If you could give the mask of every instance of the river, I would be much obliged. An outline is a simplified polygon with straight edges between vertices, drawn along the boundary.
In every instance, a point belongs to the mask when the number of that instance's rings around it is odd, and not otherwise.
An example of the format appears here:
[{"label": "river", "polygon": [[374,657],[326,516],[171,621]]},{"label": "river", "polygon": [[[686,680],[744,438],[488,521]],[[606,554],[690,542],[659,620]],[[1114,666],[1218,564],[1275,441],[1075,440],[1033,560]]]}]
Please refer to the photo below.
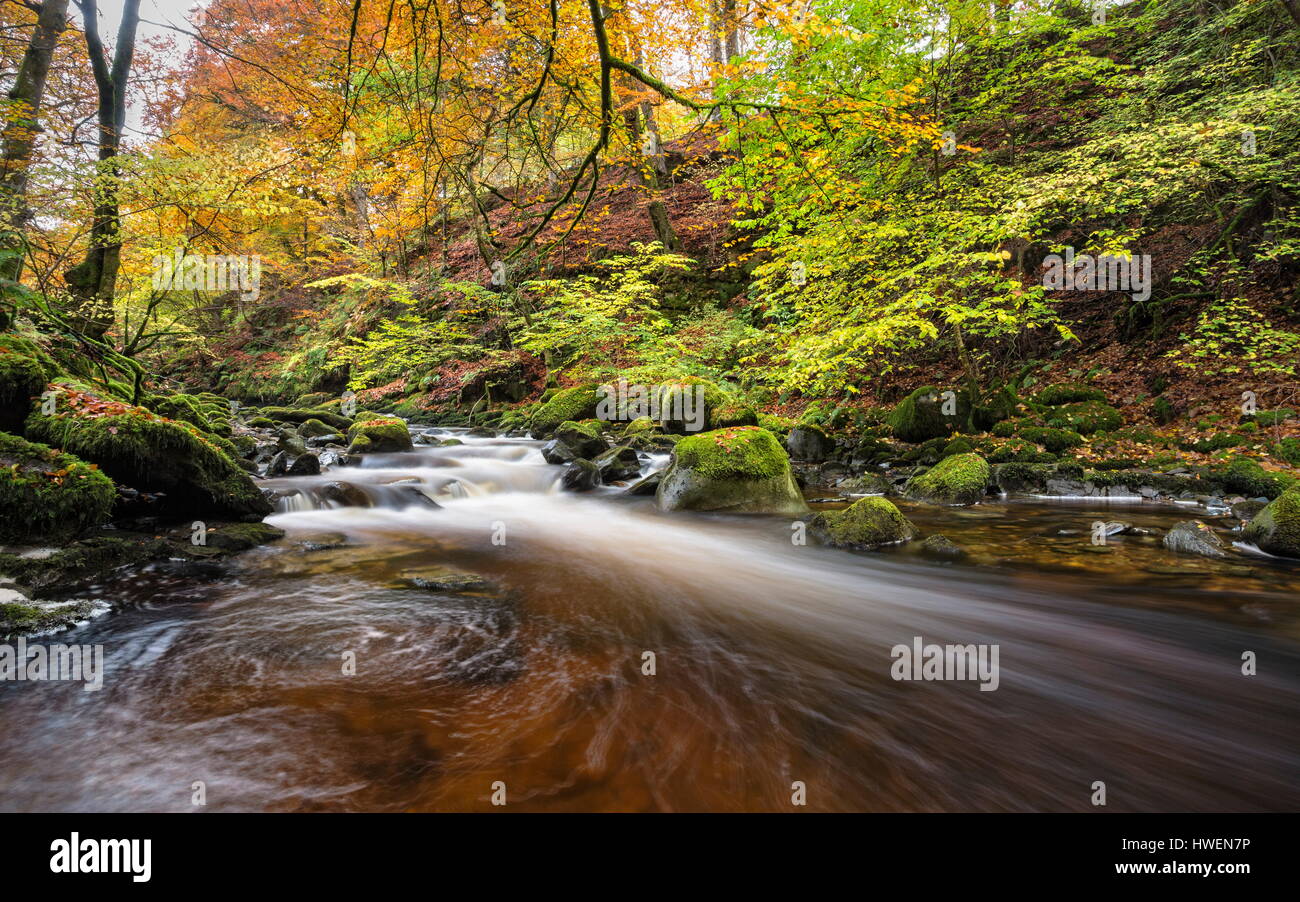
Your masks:
[{"label": "river", "polygon": [[[926,533],[940,531],[969,550],[966,560],[940,563],[903,548],[859,554],[796,543],[790,519],[657,512],[652,500],[608,488],[582,496],[561,492],[535,441],[455,435],[465,444],[367,458],[362,466],[274,482],[288,496],[270,522],[288,531],[284,540],[239,556],[230,571],[205,575],[161,567],[96,587],[118,610],[45,641],[105,646],[106,674],[101,692],[68,683],[0,683],[0,810],[491,811],[588,811],[792,811],[930,811],[1094,811],[1095,782],[1105,783],[1106,811],[1295,810],[1300,804],[1298,569],[1257,556],[1230,565],[1167,553],[1154,536],[1117,536],[1101,548],[1089,541],[1091,521],[1116,518],[1157,532],[1194,514],[1170,505],[1005,500],[960,510],[899,504]],[[997,646],[999,674],[994,692],[971,680],[895,680],[892,647],[924,643]],[[1241,673],[1247,650],[1258,658],[1255,676]]]}]

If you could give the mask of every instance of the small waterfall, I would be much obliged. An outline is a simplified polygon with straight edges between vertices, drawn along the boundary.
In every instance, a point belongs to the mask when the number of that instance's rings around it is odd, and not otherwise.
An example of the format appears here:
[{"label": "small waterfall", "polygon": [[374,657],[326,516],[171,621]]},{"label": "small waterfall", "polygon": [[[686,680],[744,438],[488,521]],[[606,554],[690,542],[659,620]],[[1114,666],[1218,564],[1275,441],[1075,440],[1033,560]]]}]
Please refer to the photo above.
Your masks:
[{"label": "small waterfall", "polygon": [[[403,509],[411,507],[434,507],[448,501],[505,493],[551,493],[559,490],[560,468],[547,464],[540,453],[541,441],[457,436],[463,444],[442,446],[418,446],[411,452],[367,455],[356,465],[328,468],[321,475],[270,479],[263,485],[277,493],[277,514],[346,508]],[[450,437],[450,431],[430,432],[433,437]]]}]

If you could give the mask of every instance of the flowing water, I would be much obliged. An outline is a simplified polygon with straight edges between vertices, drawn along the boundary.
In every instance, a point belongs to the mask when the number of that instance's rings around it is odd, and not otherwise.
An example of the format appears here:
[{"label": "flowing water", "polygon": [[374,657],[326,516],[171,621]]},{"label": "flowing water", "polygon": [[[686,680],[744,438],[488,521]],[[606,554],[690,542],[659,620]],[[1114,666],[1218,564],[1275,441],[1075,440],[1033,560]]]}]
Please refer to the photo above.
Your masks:
[{"label": "flowing water", "polygon": [[[1158,530],[1193,514],[1167,505],[1007,501],[958,510],[903,505],[926,533],[941,531],[971,551],[965,561],[938,564],[904,547],[865,555],[794,543],[788,518],[657,513],[652,501],[609,488],[586,495],[562,494],[535,441],[462,437],[465,443],[367,459],[364,465],[274,483],[287,497],[270,521],[288,531],[286,539],[238,557],[232,572],[206,578],[162,568],[98,587],[120,610],[47,641],[104,645],[107,671],[102,692],[67,683],[0,683],[0,810],[192,810],[195,781],[205,785],[206,810],[489,810],[503,783],[508,810],[792,810],[792,785],[803,784],[808,810],[1092,810],[1093,783],[1105,782],[1108,810],[1294,810],[1300,802],[1296,720],[1300,691],[1299,569],[1256,555],[1230,565],[1171,555],[1152,537],[1125,535],[1093,547],[1089,524],[1111,518]],[[899,681],[891,678],[891,647],[923,642],[997,645],[1000,670],[995,692],[972,681]],[[1257,655],[1258,674],[1241,674],[1245,651]]]}]

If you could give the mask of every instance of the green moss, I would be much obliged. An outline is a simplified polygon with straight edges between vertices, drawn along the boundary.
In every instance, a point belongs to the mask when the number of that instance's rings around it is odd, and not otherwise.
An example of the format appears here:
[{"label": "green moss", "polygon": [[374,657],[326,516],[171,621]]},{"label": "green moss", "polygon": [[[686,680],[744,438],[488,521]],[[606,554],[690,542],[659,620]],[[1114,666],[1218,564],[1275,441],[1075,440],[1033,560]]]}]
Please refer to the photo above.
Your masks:
[{"label": "green moss", "polygon": [[742,426],[757,426],[759,422],[757,414],[751,407],[737,403],[727,402],[710,412],[708,421],[710,429],[717,429]]},{"label": "green moss", "polygon": [[787,433],[796,426],[798,421],[792,418],[762,413],[757,414],[757,425],[772,432],[783,434]]},{"label": "green moss", "polygon": [[887,499],[873,496],[859,499],[844,510],[822,512],[815,515],[810,522],[811,531],[822,541],[833,546],[864,549],[910,540],[918,534],[915,526]]},{"label": "green moss", "polygon": [[376,417],[363,420],[359,419],[348,429],[347,437],[351,444],[349,450],[355,452],[391,452],[408,451],[413,447],[409,430],[405,422],[397,418]]},{"label": "green moss", "polygon": [[595,386],[584,385],[558,391],[534,412],[531,423],[532,430],[538,434],[548,434],[565,421],[577,421],[594,417],[597,409],[598,395]]},{"label": "green moss", "polygon": [[185,394],[153,395],[146,399],[146,406],[154,412],[166,418],[188,422],[205,432],[212,432],[213,428],[204,409],[201,399]]},{"label": "green moss", "polygon": [[263,416],[258,416],[251,419],[248,424],[250,427],[257,428],[272,428],[276,425],[274,420]]},{"label": "green moss", "polygon": [[1057,428],[1037,427],[1030,427],[1019,430],[1018,436],[1025,440],[1030,441],[1042,446],[1048,451],[1055,454],[1060,454],[1069,449],[1081,446],[1083,442],[1082,436],[1071,430]]},{"label": "green moss", "polygon": [[1078,383],[1059,383],[1046,386],[1034,394],[1033,399],[1037,404],[1051,407],[1082,402],[1106,402],[1107,398],[1104,392],[1092,387]]},{"label": "green moss", "polygon": [[1269,553],[1300,559],[1300,489],[1291,488],[1275,499],[1246,524],[1243,531],[1244,538]]},{"label": "green moss", "polygon": [[680,440],[675,447],[675,459],[677,463],[711,479],[743,478],[748,479],[759,479],[777,476],[789,469],[788,457],[776,437],[766,430],[756,427],[736,427],[689,436]]},{"label": "green moss", "polygon": [[623,431],[624,436],[629,436],[652,432],[656,426],[654,422],[649,416],[642,416],[634,419],[627,423]]},{"label": "green moss", "polygon": [[33,399],[44,391],[49,381],[55,377],[55,368],[52,362],[34,343],[14,333],[0,333],[0,429],[16,432],[26,418]]},{"label": "green moss", "polygon": [[117,492],[112,481],[96,468],[71,455],[0,432],[0,541],[19,543],[68,540],[108,520]]},{"label": "green moss", "polygon": [[656,491],[656,501],[661,510],[716,510],[789,514],[808,510],[794,480],[786,453],[774,434],[757,427],[736,427],[682,437],[675,446],[673,461]]},{"label": "green moss", "polygon": [[298,431],[302,437],[307,438],[320,437],[335,434],[337,430],[316,418],[312,418],[305,421],[299,426]]},{"label": "green moss", "polygon": [[908,443],[919,443],[949,435],[963,418],[962,412],[959,408],[953,416],[943,414],[944,401],[940,390],[931,386],[925,386],[911,393],[897,405],[890,415],[888,423],[895,437]]},{"label": "green moss", "polygon": [[301,395],[294,402],[294,407],[305,408],[314,408],[331,400],[333,396],[327,392],[316,392]]},{"label": "green moss", "polygon": [[940,455],[941,459],[958,454],[965,454],[973,451],[974,447],[966,438],[958,437],[946,443],[943,447]]},{"label": "green moss", "polygon": [[1020,439],[1012,438],[998,445],[992,449],[987,458],[990,463],[1020,462],[1031,463],[1049,462],[1055,459],[1055,455],[1050,452],[1041,450],[1036,444]]},{"label": "green moss", "polygon": [[945,458],[928,471],[909,480],[905,491],[911,496],[934,502],[952,504],[973,504],[983,499],[990,475],[990,465],[978,454],[968,453]]},{"label": "green moss", "polygon": [[1055,408],[1049,416],[1047,425],[1052,428],[1072,430],[1082,435],[1089,435],[1100,432],[1107,432],[1118,428],[1123,424],[1120,412],[1107,404],[1097,401],[1085,401],[1066,404]]},{"label": "green moss", "polygon": [[1295,416],[1295,411],[1291,409],[1279,409],[1267,411],[1258,411],[1255,416],[1254,420],[1262,427],[1273,427],[1279,425]]},{"label": "green moss", "polygon": [[1273,453],[1280,459],[1293,466],[1300,466],[1300,438],[1289,437],[1283,439],[1273,447]]},{"label": "green moss", "polygon": [[1191,451],[1201,453],[1211,453],[1241,445],[1244,441],[1243,437],[1230,433],[1217,433],[1210,436],[1192,441],[1184,441],[1179,443],[1180,450]]},{"label": "green moss", "polygon": [[206,512],[258,518],[272,511],[271,505],[235,461],[233,446],[225,439],[204,434],[191,424],[161,418],[142,408],[111,402],[78,401],[75,397],[59,405],[59,412],[50,417],[34,412],[27,421],[27,437],[64,449],[84,460],[97,463],[112,480],[141,490],[165,493],[165,510],[179,514]]},{"label": "green moss", "polygon": [[1230,492],[1234,492],[1250,497],[1263,497],[1274,500],[1296,483],[1296,478],[1288,474],[1265,470],[1257,461],[1244,457],[1236,457],[1225,467],[1212,469],[1208,475]]},{"label": "green moss", "polygon": [[[352,425],[353,420],[338,413],[320,407],[307,409],[300,409],[281,407],[265,407],[260,410],[261,416],[280,422],[302,423],[310,419],[316,419],[328,424],[338,430],[346,429]],[[366,412],[358,414],[357,420],[366,418]]]}]

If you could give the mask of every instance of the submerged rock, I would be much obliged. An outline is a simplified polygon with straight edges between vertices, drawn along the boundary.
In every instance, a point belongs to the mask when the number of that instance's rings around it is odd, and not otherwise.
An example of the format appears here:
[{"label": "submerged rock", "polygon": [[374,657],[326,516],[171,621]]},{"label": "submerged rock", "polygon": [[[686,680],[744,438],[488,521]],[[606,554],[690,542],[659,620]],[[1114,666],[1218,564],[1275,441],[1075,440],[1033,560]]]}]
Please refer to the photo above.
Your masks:
[{"label": "submerged rock", "polygon": [[942,504],[967,505],[976,503],[983,498],[990,478],[989,464],[977,453],[964,453],[945,458],[928,471],[909,480],[905,488],[907,495],[918,499]]},{"label": "submerged rock", "polygon": [[685,437],[678,442],[674,450],[672,463],[664,475],[656,493],[657,505],[662,510],[730,511],[735,512],[794,514],[806,512],[807,506],[795,482],[787,455],[773,434],[759,427],[737,427]]},{"label": "submerged rock", "polygon": [[942,534],[936,534],[926,538],[921,544],[921,552],[931,557],[945,559],[955,559],[967,556],[965,550]]},{"label": "submerged rock", "polygon": [[1285,492],[1255,515],[1243,530],[1244,538],[1268,553],[1287,557],[1300,558],[1300,489],[1292,488]]},{"label": "submerged rock", "polygon": [[820,541],[833,547],[856,549],[869,549],[910,540],[918,534],[916,527],[889,501],[881,497],[867,497],[858,500],[844,510],[820,512],[810,519],[810,531]]},{"label": "submerged rock", "polygon": [[1177,522],[1164,537],[1162,543],[1166,548],[1177,553],[1194,554],[1215,559],[1224,559],[1229,557],[1227,547],[1212,527],[1199,520]]}]

